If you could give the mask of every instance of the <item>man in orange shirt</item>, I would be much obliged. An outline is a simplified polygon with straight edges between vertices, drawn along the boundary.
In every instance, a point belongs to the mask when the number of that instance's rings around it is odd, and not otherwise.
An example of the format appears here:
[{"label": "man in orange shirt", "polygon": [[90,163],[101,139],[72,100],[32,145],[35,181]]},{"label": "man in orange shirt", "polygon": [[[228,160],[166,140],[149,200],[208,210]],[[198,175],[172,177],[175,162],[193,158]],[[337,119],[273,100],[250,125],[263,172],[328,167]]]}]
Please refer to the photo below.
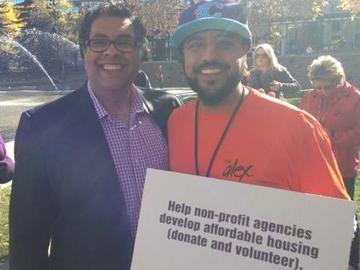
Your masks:
[{"label": "man in orange shirt", "polygon": [[245,22],[240,1],[220,0],[216,1],[201,1],[184,11],[181,16],[179,25],[173,35],[173,41],[178,47],[186,77],[193,90],[197,92],[199,98],[175,110],[168,121],[168,130],[170,169],[177,172],[199,175],[232,181],[284,189],[299,192],[316,194],[349,200],[339,169],[332,151],[329,137],[316,119],[307,113],[279,100],[270,97],[242,85],[240,68],[251,45],[251,34]]},{"label": "man in orange shirt", "polygon": [[173,41],[179,48],[186,77],[191,87],[198,93],[199,99],[189,103],[175,111],[171,116],[168,123],[170,166],[171,170],[184,173],[206,176],[240,182],[346,199],[350,199],[345,188],[326,133],[317,120],[305,112],[285,103],[266,96],[241,84],[241,64],[251,45],[251,33],[245,23],[245,18],[240,1],[217,1],[201,1],[184,11],[180,19],[180,24],[173,35]]}]

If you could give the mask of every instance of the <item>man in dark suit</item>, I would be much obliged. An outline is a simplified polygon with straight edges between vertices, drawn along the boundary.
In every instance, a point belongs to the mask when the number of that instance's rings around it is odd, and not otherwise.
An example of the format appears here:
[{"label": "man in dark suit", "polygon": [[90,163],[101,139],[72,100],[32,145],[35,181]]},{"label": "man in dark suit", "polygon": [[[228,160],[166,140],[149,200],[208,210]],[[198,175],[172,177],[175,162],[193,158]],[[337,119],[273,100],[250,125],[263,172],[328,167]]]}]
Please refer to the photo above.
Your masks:
[{"label": "man in dark suit", "polygon": [[140,20],[134,17],[128,9],[122,6],[107,4],[87,13],[80,26],[80,46],[89,80],[82,88],[64,97],[44,106],[23,113],[16,136],[15,147],[16,166],[10,205],[10,270],[100,270],[128,270],[130,266],[138,218],[146,168],[167,169],[168,165],[166,140],[164,136],[167,118],[171,110],[178,104],[176,99],[158,92],[147,92],[142,95],[132,82],[137,74],[145,48],[145,38],[146,32]]}]

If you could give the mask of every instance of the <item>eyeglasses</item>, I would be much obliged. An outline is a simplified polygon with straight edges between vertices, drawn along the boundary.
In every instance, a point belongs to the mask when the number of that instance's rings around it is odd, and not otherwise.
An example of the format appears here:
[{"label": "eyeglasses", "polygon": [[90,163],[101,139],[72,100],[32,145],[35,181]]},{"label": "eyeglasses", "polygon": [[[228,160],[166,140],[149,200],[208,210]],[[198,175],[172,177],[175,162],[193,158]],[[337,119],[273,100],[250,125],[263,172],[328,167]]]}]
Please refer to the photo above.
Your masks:
[{"label": "eyeglasses", "polygon": [[326,79],[317,79],[313,78],[312,80],[310,77],[310,81],[315,89],[319,89],[320,90],[322,89],[326,91],[327,90],[329,90],[333,89],[337,87],[337,83],[335,81]]},{"label": "eyeglasses", "polygon": [[114,40],[110,40],[107,38],[95,38],[88,40],[87,44],[91,51],[99,53],[103,52],[109,49],[110,45],[113,44],[117,50],[121,51],[122,52],[130,52],[134,51],[134,49],[139,47],[143,44],[130,38],[125,38],[121,37]]}]

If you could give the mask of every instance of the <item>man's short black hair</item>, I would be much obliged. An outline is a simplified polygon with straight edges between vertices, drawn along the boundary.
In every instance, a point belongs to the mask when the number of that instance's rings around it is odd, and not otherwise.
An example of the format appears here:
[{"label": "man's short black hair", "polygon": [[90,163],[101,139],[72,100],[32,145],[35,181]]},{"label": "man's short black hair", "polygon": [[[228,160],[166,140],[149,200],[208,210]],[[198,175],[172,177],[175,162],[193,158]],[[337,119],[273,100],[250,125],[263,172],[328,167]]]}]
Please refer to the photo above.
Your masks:
[{"label": "man's short black hair", "polygon": [[148,53],[148,42],[146,38],[146,29],[140,18],[134,15],[131,10],[127,5],[122,4],[118,4],[106,3],[89,10],[85,14],[80,23],[79,30],[79,36],[80,52],[82,57],[84,57],[84,54],[87,47],[87,43],[90,39],[90,35],[91,27],[94,21],[100,17],[107,16],[111,16],[116,17],[125,18],[130,20],[134,28],[135,40],[143,45],[139,48],[142,50],[142,61],[146,60]]}]

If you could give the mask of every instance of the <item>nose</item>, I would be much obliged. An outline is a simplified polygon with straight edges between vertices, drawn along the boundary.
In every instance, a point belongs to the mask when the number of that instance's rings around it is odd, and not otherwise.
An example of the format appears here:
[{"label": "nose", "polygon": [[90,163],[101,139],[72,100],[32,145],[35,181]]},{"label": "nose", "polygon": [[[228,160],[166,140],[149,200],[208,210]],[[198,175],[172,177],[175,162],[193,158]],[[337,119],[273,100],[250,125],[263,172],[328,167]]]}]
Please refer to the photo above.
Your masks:
[{"label": "nose", "polygon": [[214,45],[214,44],[209,43],[211,44],[206,44],[203,49],[202,49],[200,53],[201,57],[201,61],[205,61],[212,62],[213,60],[218,58],[218,53]]},{"label": "nose", "polygon": [[105,52],[104,50],[104,54],[107,55],[113,55],[121,53],[115,46],[114,42],[111,42],[109,46]]}]

